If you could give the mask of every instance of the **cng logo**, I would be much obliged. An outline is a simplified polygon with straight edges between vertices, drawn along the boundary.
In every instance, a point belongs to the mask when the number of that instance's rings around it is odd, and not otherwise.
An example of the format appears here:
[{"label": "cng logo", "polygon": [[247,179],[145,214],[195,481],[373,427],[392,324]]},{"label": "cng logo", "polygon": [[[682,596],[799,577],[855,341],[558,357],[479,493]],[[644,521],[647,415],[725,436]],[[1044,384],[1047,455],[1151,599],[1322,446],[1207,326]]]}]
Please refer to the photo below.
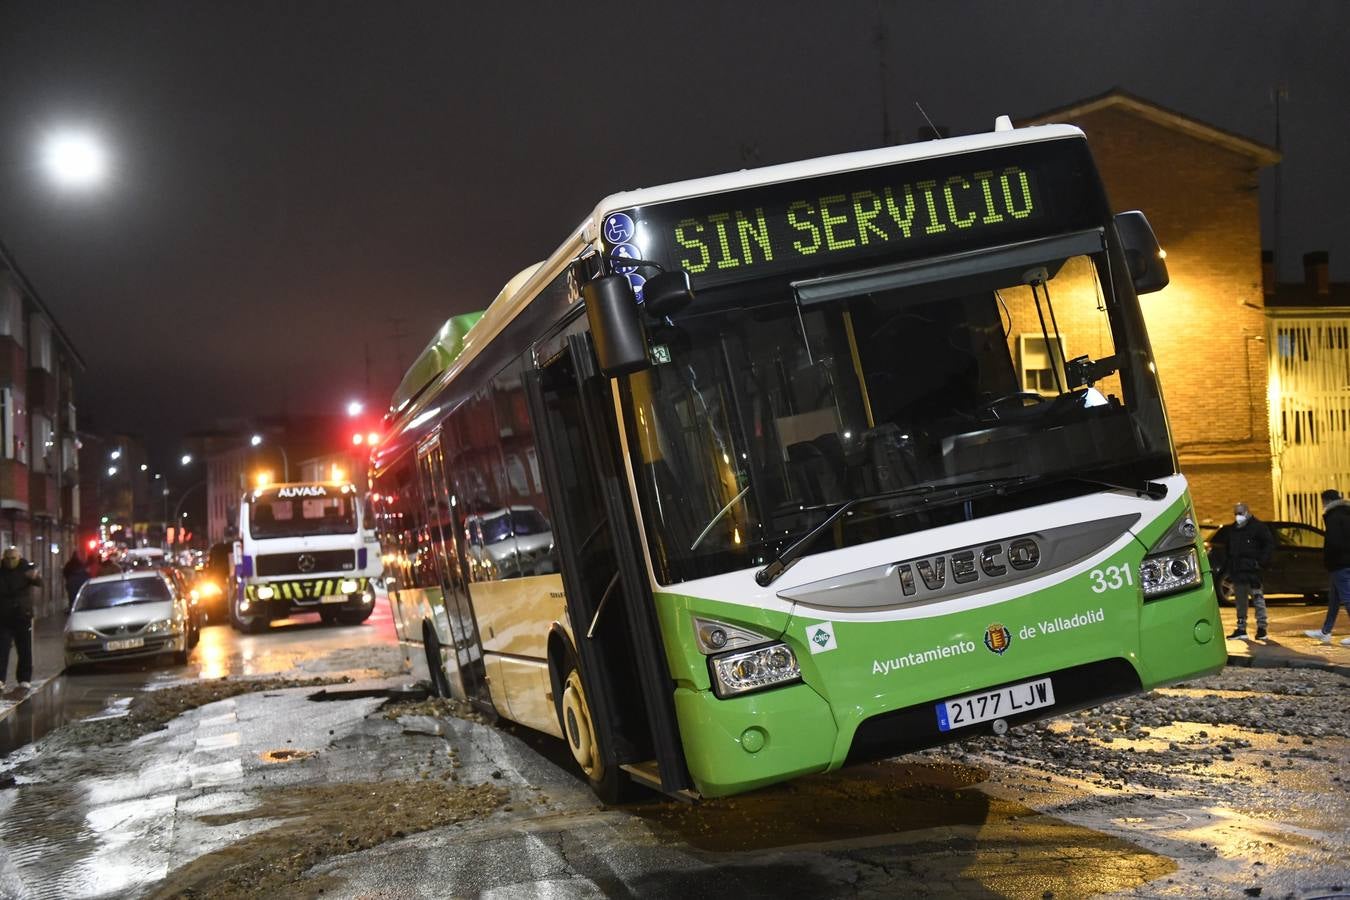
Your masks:
[{"label": "cng logo", "polygon": [[835,649],[837,645],[832,623],[826,622],[815,625],[806,626],[805,631],[809,649],[813,655]]}]

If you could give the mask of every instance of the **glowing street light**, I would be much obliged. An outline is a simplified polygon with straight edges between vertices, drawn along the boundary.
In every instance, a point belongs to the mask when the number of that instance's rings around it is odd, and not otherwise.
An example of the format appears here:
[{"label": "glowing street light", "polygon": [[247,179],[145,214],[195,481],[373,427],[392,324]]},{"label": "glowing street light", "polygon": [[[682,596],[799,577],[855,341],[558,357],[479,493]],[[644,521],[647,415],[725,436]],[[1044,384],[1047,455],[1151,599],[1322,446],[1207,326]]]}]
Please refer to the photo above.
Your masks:
[{"label": "glowing street light", "polygon": [[261,445],[263,441],[263,436],[260,434],[253,434],[250,439],[251,446],[256,447]]},{"label": "glowing street light", "polygon": [[192,461],[193,458],[191,454],[183,454],[180,460],[180,464],[184,466],[189,465]]},{"label": "glowing street light", "polygon": [[148,469],[148,464],[147,464],[142,463],[139,468],[141,472],[146,472]]},{"label": "glowing street light", "polygon": [[350,417],[354,417],[358,416],[362,413],[364,406],[362,402],[357,400],[350,400],[346,407],[347,415]]},{"label": "glowing street light", "polygon": [[111,477],[115,476],[118,472],[118,468],[115,466],[110,466],[107,470],[107,476]]},{"label": "glowing street light", "polygon": [[115,461],[121,458],[121,449],[114,449],[110,454],[110,459]]},{"label": "glowing street light", "polygon": [[65,189],[86,189],[98,186],[106,180],[108,169],[108,155],[104,146],[93,134],[85,131],[68,130],[51,133],[45,136],[41,150],[42,163],[52,181],[59,187]]}]

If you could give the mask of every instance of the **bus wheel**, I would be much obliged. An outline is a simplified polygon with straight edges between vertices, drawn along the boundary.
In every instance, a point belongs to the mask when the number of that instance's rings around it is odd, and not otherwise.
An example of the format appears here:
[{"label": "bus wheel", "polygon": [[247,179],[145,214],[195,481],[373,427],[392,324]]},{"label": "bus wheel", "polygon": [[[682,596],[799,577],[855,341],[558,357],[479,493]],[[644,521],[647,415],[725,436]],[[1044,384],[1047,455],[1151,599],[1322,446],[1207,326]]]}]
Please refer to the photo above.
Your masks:
[{"label": "bus wheel", "polygon": [[610,757],[602,741],[586,696],[580,673],[569,653],[561,681],[563,689],[557,705],[559,718],[566,742],[576,762],[599,799],[606,804],[618,804],[635,798],[638,793],[636,786],[623,775]]},{"label": "bus wheel", "polygon": [[445,698],[451,698],[451,690],[449,680],[445,670],[442,658],[442,645],[434,628],[429,621],[423,620],[423,629],[424,647],[433,695]]}]

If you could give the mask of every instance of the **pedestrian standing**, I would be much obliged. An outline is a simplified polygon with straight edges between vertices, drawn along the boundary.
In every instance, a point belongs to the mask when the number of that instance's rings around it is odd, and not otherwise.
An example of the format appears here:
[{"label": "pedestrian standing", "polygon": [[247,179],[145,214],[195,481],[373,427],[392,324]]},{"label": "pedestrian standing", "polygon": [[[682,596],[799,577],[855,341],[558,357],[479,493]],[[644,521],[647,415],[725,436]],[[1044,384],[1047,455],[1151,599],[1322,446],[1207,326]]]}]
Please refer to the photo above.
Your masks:
[{"label": "pedestrian standing", "polygon": [[35,566],[22,557],[17,547],[11,546],[5,549],[0,560],[0,691],[7,676],[10,646],[13,642],[17,655],[16,678],[21,689],[28,689],[31,685],[33,664],[32,643],[32,626],[34,606],[34,588],[42,582]]},{"label": "pedestrian standing", "polygon": [[89,577],[87,566],[76,551],[72,553],[62,570],[63,577],[68,597],[66,612],[71,612],[77,594],[80,588]]},{"label": "pedestrian standing", "polygon": [[1255,640],[1266,640],[1268,620],[1261,579],[1261,570],[1269,561],[1274,549],[1274,540],[1267,526],[1253,515],[1246,504],[1240,502],[1235,505],[1233,526],[1227,526],[1215,534],[1214,543],[1225,546],[1225,570],[1233,584],[1237,611],[1236,628],[1227,639],[1248,640],[1246,625],[1249,600],[1254,607],[1257,626]]},{"label": "pedestrian standing", "polygon": [[[1324,564],[1329,574],[1328,610],[1321,630],[1309,630],[1304,633],[1324,643],[1330,643],[1338,611],[1343,605],[1350,615],[1350,504],[1334,489],[1329,489],[1321,493],[1324,511],[1325,534],[1324,549]],[[1340,640],[1341,645],[1350,646],[1350,638]]]}]

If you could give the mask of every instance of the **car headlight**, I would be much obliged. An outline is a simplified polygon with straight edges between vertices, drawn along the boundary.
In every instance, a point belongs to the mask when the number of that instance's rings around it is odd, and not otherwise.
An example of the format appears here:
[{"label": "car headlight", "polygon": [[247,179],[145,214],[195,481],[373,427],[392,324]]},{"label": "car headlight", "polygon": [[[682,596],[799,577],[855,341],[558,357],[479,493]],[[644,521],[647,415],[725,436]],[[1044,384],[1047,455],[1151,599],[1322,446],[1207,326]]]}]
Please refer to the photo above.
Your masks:
[{"label": "car headlight", "polygon": [[96,641],[101,640],[101,636],[92,631],[81,630],[71,631],[66,633],[66,639],[68,643]]},{"label": "car headlight", "polygon": [[269,585],[262,585],[257,588],[257,597],[261,600],[268,600],[273,598],[275,594],[274,589]]},{"label": "car headlight", "polygon": [[745,651],[732,653],[710,659],[714,690],[718,697],[729,697],[800,680],[801,674],[795,655],[789,646],[780,641]]},{"label": "car headlight", "polygon": [[1197,532],[1192,512],[1188,507],[1149,550],[1140,565],[1139,576],[1145,600],[1155,599],[1200,585],[1203,579],[1195,543]]},{"label": "car headlight", "polygon": [[347,594],[355,593],[359,587],[359,583],[353,579],[345,579],[340,582],[339,587],[340,593]]},{"label": "car headlight", "polygon": [[172,620],[166,619],[162,619],[150,623],[143,629],[143,633],[148,634],[165,633],[173,630],[173,624]]},{"label": "car headlight", "polygon": [[198,589],[200,597],[210,597],[219,596],[222,592],[221,587],[214,582],[203,582]]}]

